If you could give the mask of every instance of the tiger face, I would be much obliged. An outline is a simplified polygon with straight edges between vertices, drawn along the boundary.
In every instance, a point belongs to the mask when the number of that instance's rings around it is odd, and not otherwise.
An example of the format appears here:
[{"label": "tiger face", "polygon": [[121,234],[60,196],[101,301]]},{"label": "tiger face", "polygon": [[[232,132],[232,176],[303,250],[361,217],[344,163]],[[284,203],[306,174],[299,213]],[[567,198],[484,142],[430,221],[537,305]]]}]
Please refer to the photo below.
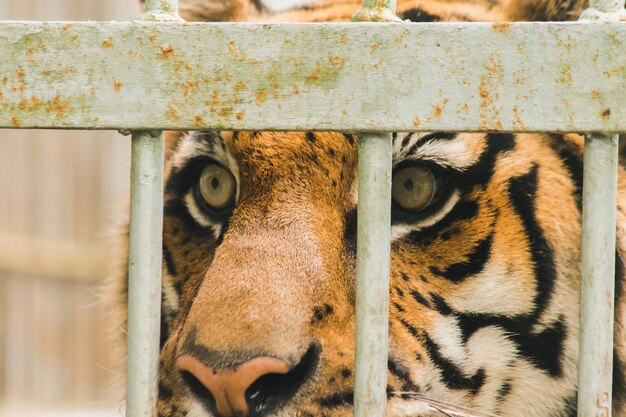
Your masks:
[{"label": "tiger face", "polygon": [[[183,137],[174,153],[166,186],[164,246],[164,308],[159,396],[159,416],[350,416],[352,412],[354,329],[357,136],[334,133],[293,133],[239,132],[235,133],[196,133]],[[568,416],[575,412],[577,371],[578,293],[580,250],[580,138],[539,135],[415,133],[393,135],[393,183],[388,383],[388,416],[440,415],[436,401],[503,416]]]},{"label": "tiger face", "polygon": [[[353,414],[357,178],[357,135],[333,132],[197,132],[184,135],[170,134],[164,207],[162,320],[158,415],[162,417],[347,417]],[[469,415],[565,417],[576,415],[579,282],[580,278],[582,138],[576,135],[433,133],[393,134],[388,385],[387,417]],[[622,257],[626,222],[623,212],[626,185],[620,171],[617,273],[618,281],[614,415],[623,416],[624,315]],[[415,14],[434,16],[435,9],[420,9]],[[407,11],[407,3],[400,2],[399,9]]]}]

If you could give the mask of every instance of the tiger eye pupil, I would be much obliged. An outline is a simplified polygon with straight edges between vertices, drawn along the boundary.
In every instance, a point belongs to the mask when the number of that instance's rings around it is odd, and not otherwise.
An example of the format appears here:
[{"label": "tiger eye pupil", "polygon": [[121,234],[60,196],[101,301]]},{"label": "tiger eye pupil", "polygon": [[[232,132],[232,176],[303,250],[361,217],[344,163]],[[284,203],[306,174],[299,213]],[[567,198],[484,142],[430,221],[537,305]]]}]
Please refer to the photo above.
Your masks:
[{"label": "tiger eye pupil", "polygon": [[405,180],[403,185],[406,191],[412,191],[414,185],[412,180],[410,179],[406,179],[408,180]]},{"label": "tiger eye pupil", "polygon": [[211,182],[211,185],[214,190],[218,189],[220,184],[218,179],[214,177]]}]

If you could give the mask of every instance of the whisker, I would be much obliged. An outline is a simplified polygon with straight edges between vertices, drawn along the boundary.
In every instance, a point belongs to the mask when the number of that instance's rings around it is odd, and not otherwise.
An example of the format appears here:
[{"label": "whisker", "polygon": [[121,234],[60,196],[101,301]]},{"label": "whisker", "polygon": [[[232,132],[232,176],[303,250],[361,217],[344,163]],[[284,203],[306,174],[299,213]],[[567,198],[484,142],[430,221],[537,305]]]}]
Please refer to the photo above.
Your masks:
[{"label": "whisker", "polygon": [[420,393],[407,391],[396,391],[388,393],[395,396],[402,396],[406,397],[427,403],[433,409],[451,417],[500,417],[496,415],[475,410],[443,401],[429,398]]},{"label": "whisker", "polygon": [[449,417],[453,417],[452,415],[448,413],[437,407],[431,405],[431,407],[443,414]]}]

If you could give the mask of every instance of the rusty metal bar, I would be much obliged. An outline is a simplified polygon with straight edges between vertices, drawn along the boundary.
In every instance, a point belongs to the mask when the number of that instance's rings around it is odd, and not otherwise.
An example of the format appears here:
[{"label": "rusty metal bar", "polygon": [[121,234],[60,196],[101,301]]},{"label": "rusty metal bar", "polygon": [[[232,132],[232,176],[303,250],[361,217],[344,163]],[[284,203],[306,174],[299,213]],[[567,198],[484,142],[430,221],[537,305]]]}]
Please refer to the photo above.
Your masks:
[{"label": "rusty metal bar", "polygon": [[0,127],[37,128],[152,129],[190,129],[396,131],[599,131],[616,133],[626,130],[626,76],[626,25],[618,22],[530,23],[501,24],[473,23],[409,24],[405,23],[287,24],[278,25],[194,23],[180,24],[137,21],[102,23],[42,23],[24,22],[0,23]]},{"label": "rusty metal bar", "polygon": [[[604,133],[585,134],[583,189],[581,290],[578,399],[578,416],[583,417],[600,415],[608,417],[612,416],[612,398],[615,291],[615,275],[616,203],[619,135]],[[624,0],[591,0],[590,7],[581,15],[581,20],[618,21],[626,20],[626,11],[624,7]]]},{"label": "rusty metal bar", "polygon": [[136,132],[132,137],[130,235],[129,259],[128,308],[128,341],[126,417],[151,417],[156,415],[157,386],[160,330],[162,239],[163,172],[164,142],[162,133]]},{"label": "rusty metal bar", "polygon": [[[359,137],[358,162],[358,182],[356,282],[355,384],[354,389],[354,417],[381,417],[385,415],[387,399],[386,389],[387,380],[389,301],[390,246],[391,234],[391,182],[392,160],[392,134],[363,132]],[[353,20],[382,22],[399,21],[395,14],[395,0],[364,0],[363,8],[354,14]],[[360,86],[366,90],[373,89],[369,98],[370,117],[382,108],[378,99],[379,93],[376,88],[381,86],[371,83],[365,83]]]},{"label": "rusty metal bar", "polygon": [[355,361],[354,417],[380,417],[384,415],[386,404],[389,278],[390,258],[390,232],[392,140],[390,134],[360,134],[358,162],[358,206],[356,286],[356,328]]},{"label": "rusty metal bar", "polygon": [[616,202],[618,154],[618,135],[587,134],[585,138],[583,191],[583,216],[581,293],[578,407],[578,417],[584,417],[600,415],[610,417],[611,413],[613,362],[613,340],[615,268]]},{"label": "rusty metal bar", "polygon": [[145,0],[145,11],[139,18],[139,20],[150,21],[183,21],[178,14],[179,7],[178,0]]}]

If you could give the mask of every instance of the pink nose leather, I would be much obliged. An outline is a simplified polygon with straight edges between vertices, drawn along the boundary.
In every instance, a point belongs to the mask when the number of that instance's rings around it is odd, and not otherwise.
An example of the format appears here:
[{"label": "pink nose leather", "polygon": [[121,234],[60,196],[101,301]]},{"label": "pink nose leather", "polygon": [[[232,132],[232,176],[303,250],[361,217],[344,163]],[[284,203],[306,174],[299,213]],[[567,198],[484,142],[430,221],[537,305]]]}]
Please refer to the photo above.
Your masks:
[{"label": "pink nose leather", "polygon": [[289,372],[289,368],[286,362],[275,358],[267,357],[258,357],[239,365],[235,368],[216,369],[205,366],[202,362],[190,355],[185,355],[177,358],[176,365],[179,370],[188,372],[192,375],[212,394],[215,401],[216,410],[220,417],[244,417],[249,415],[249,408],[245,394],[247,389],[262,376],[270,374],[285,374]]}]

